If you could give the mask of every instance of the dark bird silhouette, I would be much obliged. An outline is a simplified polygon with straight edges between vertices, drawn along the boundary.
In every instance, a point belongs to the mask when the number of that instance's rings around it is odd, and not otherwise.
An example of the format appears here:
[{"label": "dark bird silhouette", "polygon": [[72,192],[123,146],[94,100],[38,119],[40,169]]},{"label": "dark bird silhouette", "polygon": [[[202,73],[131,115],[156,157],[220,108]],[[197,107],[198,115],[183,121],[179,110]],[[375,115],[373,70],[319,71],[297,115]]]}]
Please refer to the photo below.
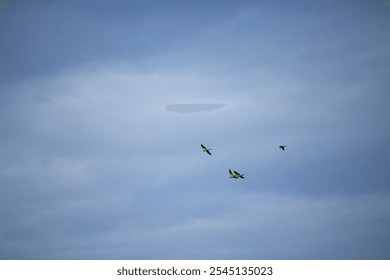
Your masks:
[{"label": "dark bird silhouette", "polygon": [[235,171],[234,172],[237,177],[238,178],[245,179],[244,175],[246,174],[240,174],[239,172]]},{"label": "dark bird silhouette", "polygon": [[205,152],[210,155],[212,155],[210,151],[211,149],[206,148],[202,143],[201,146],[203,148],[203,152]]},{"label": "dark bird silhouette", "polygon": [[232,169],[229,169],[230,178],[238,179],[238,176],[233,174],[234,173],[230,170]]},{"label": "dark bird silhouette", "polygon": [[281,145],[278,147],[284,151],[286,146],[288,145]]}]

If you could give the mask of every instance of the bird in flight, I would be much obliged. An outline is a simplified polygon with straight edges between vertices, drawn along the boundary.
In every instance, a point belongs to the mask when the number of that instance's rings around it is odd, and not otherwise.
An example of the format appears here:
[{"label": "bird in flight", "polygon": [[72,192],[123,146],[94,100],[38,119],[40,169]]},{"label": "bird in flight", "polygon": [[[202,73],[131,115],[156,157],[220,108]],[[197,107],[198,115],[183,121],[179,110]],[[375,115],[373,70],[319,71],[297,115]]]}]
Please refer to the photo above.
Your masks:
[{"label": "bird in flight", "polygon": [[235,171],[232,172],[230,168],[229,171],[230,176],[228,177],[236,179],[242,178],[240,179],[245,179],[244,175],[246,174],[240,174],[239,172]]},{"label": "bird in flight", "polygon": [[278,147],[284,151],[286,146],[288,145],[281,145]]},{"label": "bird in flight", "polygon": [[234,174],[233,173],[230,168],[229,170],[230,178],[238,179],[238,176]]},{"label": "bird in flight", "polygon": [[212,155],[210,151],[211,149],[206,148],[202,143],[201,146],[203,148],[203,152],[205,152],[210,155]]},{"label": "bird in flight", "polygon": [[235,174],[237,178],[245,179],[244,175],[246,174],[240,174],[239,172],[235,171],[234,170],[234,174]]}]

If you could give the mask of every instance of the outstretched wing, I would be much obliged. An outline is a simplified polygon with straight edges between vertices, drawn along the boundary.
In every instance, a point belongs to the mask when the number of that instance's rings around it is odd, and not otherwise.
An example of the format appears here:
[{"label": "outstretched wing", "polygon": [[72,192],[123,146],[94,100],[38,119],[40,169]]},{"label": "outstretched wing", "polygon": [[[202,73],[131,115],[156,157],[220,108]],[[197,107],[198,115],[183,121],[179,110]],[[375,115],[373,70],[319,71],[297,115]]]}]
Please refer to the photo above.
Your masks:
[{"label": "outstretched wing", "polygon": [[238,179],[238,176],[233,174],[234,173],[230,170],[232,169],[229,169],[230,178]]},{"label": "outstretched wing", "polygon": [[236,171],[233,172],[238,176],[240,176],[240,173]]},{"label": "outstretched wing", "polygon": [[202,143],[201,146],[203,149],[207,149]]},{"label": "outstretched wing", "polygon": [[207,149],[206,148],[206,152],[210,155],[212,155],[210,151]]}]

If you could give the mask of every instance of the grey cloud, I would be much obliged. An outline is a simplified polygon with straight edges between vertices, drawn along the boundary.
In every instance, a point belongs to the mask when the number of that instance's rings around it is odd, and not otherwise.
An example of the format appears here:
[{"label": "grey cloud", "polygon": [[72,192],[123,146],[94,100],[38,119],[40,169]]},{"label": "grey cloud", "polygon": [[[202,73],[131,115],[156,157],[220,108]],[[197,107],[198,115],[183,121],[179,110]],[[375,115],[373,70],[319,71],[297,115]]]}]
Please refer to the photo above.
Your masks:
[{"label": "grey cloud", "polygon": [[[181,25],[184,16],[177,9],[172,15],[173,0],[162,25],[155,25],[161,18],[123,6],[120,12],[106,1],[96,10],[83,2],[75,10],[59,9],[55,0],[53,6],[16,12],[11,6],[1,12],[4,19],[18,22],[13,29],[2,29],[4,48],[0,73],[16,77],[0,85],[0,258],[7,259],[138,259],[180,259],[339,258],[389,258],[388,241],[390,204],[388,191],[390,150],[385,148],[389,140],[388,80],[389,58],[388,11],[375,4],[359,2],[351,8],[340,2],[330,9],[323,9],[323,4],[304,4],[281,10],[278,2],[252,9],[236,9],[229,4],[208,4],[225,14],[225,7],[240,15],[206,23],[194,14],[189,29]],[[248,175],[245,180],[233,181],[228,178],[228,168],[234,168]],[[205,157],[200,148],[200,142],[213,149],[213,156]],[[30,23],[41,13],[44,18],[35,25]],[[285,143],[288,149],[282,153],[277,147]],[[156,0],[155,10],[164,9]],[[50,48],[43,46],[42,41],[51,43]],[[137,18],[128,17],[129,13],[137,14]]]},{"label": "grey cloud", "polygon": [[[192,197],[184,191],[179,191],[175,196],[176,200],[164,200],[161,192],[143,197],[127,197],[117,198],[113,195],[97,198],[87,198],[83,201],[69,201],[70,205],[61,204],[60,208],[37,219],[28,225],[15,223],[14,229],[3,231],[1,237],[2,257],[23,255],[29,258],[90,259],[102,259],[106,258],[119,259],[385,259],[389,258],[389,246],[387,242],[387,233],[390,229],[388,216],[390,201],[388,195],[365,195],[347,198],[329,198],[314,199],[302,196],[298,197],[263,193],[246,195],[235,191],[236,198],[231,200],[226,196],[219,200],[216,191],[207,202],[201,195]],[[211,209],[211,205],[221,210],[207,214],[197,213],[191,209]],[[150,200],[150,204],[142,205]]]},{"label": "grey cloud", "polygon": [[7,8],[7,4],[5,0],[0,0],[0,10],[3,10]]},{"label": "grey cloud", "polygon": [[172,104],[166,106],[166,110],[169,112],[180,113],[191,113],[208,112],[213,110],[217,110],[221,109],[225,107],[225,104]]}]

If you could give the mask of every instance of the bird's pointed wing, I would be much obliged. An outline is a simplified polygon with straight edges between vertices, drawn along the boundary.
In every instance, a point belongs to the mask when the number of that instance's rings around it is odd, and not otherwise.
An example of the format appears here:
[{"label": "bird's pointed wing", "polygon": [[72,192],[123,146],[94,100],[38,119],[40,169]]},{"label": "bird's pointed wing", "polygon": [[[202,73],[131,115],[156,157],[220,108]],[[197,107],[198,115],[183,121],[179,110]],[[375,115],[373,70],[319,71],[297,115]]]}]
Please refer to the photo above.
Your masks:
[{"label": "bird's pointed wing", "polygon": [[235,174],[239,176],[240,176],[240,173],[236,171],[234,171]]},{"label": "bird's pointed wing", "polygon": [[230,168],[229,170],[229,174],[232,175],[234,174],[232,172]]},{"label": "bird's pointed wing", "polygon": [[203,149],[207,149],[202,143],[201,146]]},{"label": "bird's pointed wing", "polygon": [[210,155],[212,155],[210,151],[208,150],[205,151]]}]

